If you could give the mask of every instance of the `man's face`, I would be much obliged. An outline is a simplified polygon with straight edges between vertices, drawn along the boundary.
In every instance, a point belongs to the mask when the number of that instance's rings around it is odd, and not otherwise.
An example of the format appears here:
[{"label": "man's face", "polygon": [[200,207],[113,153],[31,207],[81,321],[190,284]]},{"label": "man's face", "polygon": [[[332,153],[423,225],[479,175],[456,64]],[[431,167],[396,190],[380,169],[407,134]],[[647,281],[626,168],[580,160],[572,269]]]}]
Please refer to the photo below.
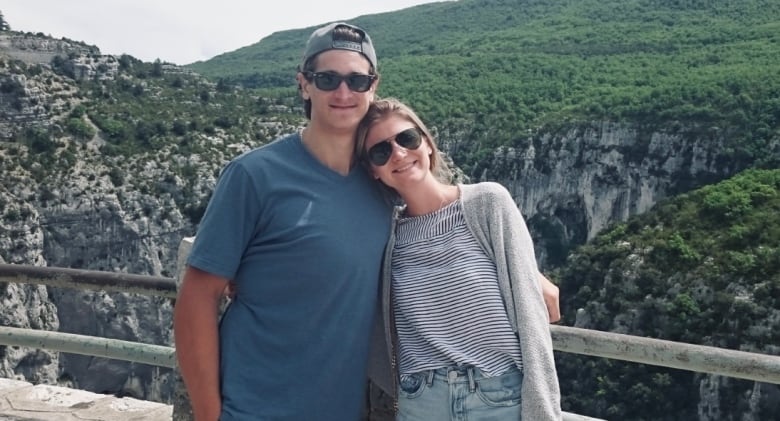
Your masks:
[{"label": "man's face", "polygon": [[[307,80],[300,72],[297,77],[302,88],[301,93],[304,99],[310,99],[312,104],[311,115],[312,124],[336,130],[354,131],[367,111],[369,104],[373,101],[378,81],[374,81],[366,92],[359,92],[351,89],[345,81],[341,81],[335,90],[325,90],[318,88],[314,80]],[[321,73],[326,72],[341,76],[358,75],[369,75],[370,62],[360,53],[344,50],[329,50],[318,55],[315,59],[316,64],[314,72]]]}]

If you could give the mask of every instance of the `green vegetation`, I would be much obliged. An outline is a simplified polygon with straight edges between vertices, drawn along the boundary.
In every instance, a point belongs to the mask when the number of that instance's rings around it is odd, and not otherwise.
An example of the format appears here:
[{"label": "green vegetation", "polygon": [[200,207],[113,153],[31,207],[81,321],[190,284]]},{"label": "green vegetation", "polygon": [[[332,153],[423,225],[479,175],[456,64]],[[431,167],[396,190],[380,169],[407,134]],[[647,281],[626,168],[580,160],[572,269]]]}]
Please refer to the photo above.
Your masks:
[{"label": "green vegetation", "polygon": [[[433,126],[464,126],[470,144],[453,152],[453,159],[469,175],[478,176],[493,146],[519,144],[541,126],[550,131],[570,122],[601,120],[638,122],[651,127],[667,127],[679,121],[698,124],[704,130],[712,126],[733,128],[740,135],[732,139],[735,148],[744,145],[744,160],[767,158],[760,152],[772,136],[778,136],[777,124],[780,113],[780,3],[769,0],[730,1],[628,0],[545,0],[464,0],[423,5],[397,12],[360,17],[350,20],[366,28],[373,37],[380,59],[381,95],[398,97],[411,103]],[[189,66],[200,73],[279,95],[280,91],[294,97],[294,74],[304,42],[313,28],[275,33],[256,44]]]},{"label": "green vegetation", "polygon": [[[728,180],[696,190],[658,204],[653,210],[612,228],[569,256],[568,262],[559,272],[565,314],[588,318],[587,328],[608,331],[621,331],[634,335],[755,352],[774,353],[780,340],[780,326],[777,322],[780,311],[780,170],[750,170]],[[699,391],[697,386],[704,376],[691,372],[563,354],[558,359],[565,405],[575,412],[613,419],[650,420],[696,419]],[[739,419],[745,408],[732,403],[752,390],[753,382],[732,380],[729,387],[722,386],[719,398],[722,419]],[[777,411],[777,402],[763,400],[759,419],[770,419]]]},{"label": "green vegetation", "polygon": [[[766,0],[729,1],[629,0],[534,1],[464,0],[423,5],[397,12],[351,19],[371,33],[380,56],[381,95],[398,97],[412,104],[429,123],[468,139],[450,152],[457,166],[476,179],[490,163],[495,146],[505,145],[524,148],[539,133],[549,134],[591,121],[627,122],[646,132],[686,130],[686,135],[708,139],[716,131],[727,133],[722,157],[717,163],[723,168],[778,168],[780,159],[772,145],[780,135],[780,3]],[[780,295],[780,172],[752,171],[718,185],[704,188],[658,206],[655,211],[616,227],[573,254],[559,271],[565,315],[573,315],[581,307],[591,319],[590,328],[731,348],[771,352],[770,345],[780,343],[777,321]],[[559,357],[565,409],[608,419],[653,420],[697,419],[701,374],[564,354]],[[254,45],[190,66],[201,74],[277,96],[295,96],[294,74],[302,47],[312,28],[276,33]],[[718,396],[722,419],[740,419],[753,382],[732,380],[722,384]],[[768,419],[779,411],[769,399],[760,399],[759,416]],[[648,151],[635,151],[639,163]]]},{"label": "green vegetation", "polygon": [[[87,81],[82,89],[90,92],[89,99],[73,111],[66,125],[68,132],[80,138],[90,138],[94,133],[94,129],[85,123],[84,117],[92,122],[108,142],[103,148],[103,152],[112,156],[129,156],[173,145],[186,149],[195,146],[189,136],[202,136],[215,135],[218,130],[230,141],[237,142],[253,141],[262,143],[269,140],[254,129],[253,125],[258,115],[267,114],[266,99],[259,98],[249,92],[222,88],[194,75],[164,74],[159,61],[150,64],[138,61],[129,56],[123,56],[120,60],[120,71],[132,77],[121,77],[113,81]],[[278,117],[286,121],[295,121],[301,118],[287,113]]]},{"label": "green vegetation", "polygon": [[10,31],[11,29],[10,25],[8,23],[5,19],[1,11],[0,12],[0,32],[5,31]]},{"label": "green vegetation", "polygon": [[[558,219],[539,214],[533,226],[546,242],[549,261],[565,262],[552,277],[560,282],[566,323],[581,309],[581,322],[591,328],[728,348],[777,353],[780,314],[780,170],[780,155],[780,2],[765,0],[579,0],[463,0],[423,5],[401,11],[352,19],[370,31],[380,55],[381,96],[396,96],[412,104],[431,125],[458,146],[449,151],[458,167],[475,180],[489,164],[498,145],[515,146],[521,151],[557,148],[546,141],[567,130],[592,128],[605,121],[636,128],[642,140],[626,154],[632,166],[647,158],[652,133],[672,133],[694,143],[716,138],[723,148],[695,183],[692,174],[665,174],[679,192],[753,167],[737,177],[666,200],[651,211],[614,226],[571,255]],[[128,214],[162,220],[178,212],[196,226],[204,212],[212,182],[227,159],[294,129],[304,122],[293,78],[303,45],[312,28],[277,33],[252,46],[189,66],[211,79],[169,67],[159,60],[148,64],[127,55],[118,58],[119,75],[111,80],[73,80],[65,56],[53,60],[54,75],[42,67],[4,58],[0,63],[3,70],[27,78],[0,78],[0,92],[11,110],[35,108],[31,87],[54,90],[58,98],[42,105],[64,104],[60,114],[39,127],[22,127],[4,145],[1,163],[6,187],[38,181],[41,200],[62,200],[79,187],[60,188],[72,169],[87,183],[84,194],[113,192],[129,205]],[[613,420],[697,419],[697,404],[703,401],[703,375],[611,360],[557,354],[565,410]],[[723,419],[742,419],[754,402],[758,416],[770,420],[780,409],[771,389],[749,403],[753,382],[717,378],[720,384],[716,398]],[[31,210],[2,201],[0,211],[6,221],[25,221]],[[541,153],[530,163],[543,172],[551,165]],[[587,221],[582,226],[571,237],[584,242]]]}]

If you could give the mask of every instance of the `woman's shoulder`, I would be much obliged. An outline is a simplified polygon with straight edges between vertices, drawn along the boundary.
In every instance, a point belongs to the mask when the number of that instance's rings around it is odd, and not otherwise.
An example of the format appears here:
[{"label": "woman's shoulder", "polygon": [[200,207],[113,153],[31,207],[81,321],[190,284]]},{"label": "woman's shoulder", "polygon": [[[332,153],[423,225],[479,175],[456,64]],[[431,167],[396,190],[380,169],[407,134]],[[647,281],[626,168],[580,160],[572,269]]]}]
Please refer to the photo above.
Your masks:
[{"label": "woman's shoulder", "polygon": [[511,199],[511,196],[508,190],[502,184],[495,182],[488,181],[471,184],[460,184],[462,195],[464,201],[471,201],[475,200],[480,201],[491,201]]}]

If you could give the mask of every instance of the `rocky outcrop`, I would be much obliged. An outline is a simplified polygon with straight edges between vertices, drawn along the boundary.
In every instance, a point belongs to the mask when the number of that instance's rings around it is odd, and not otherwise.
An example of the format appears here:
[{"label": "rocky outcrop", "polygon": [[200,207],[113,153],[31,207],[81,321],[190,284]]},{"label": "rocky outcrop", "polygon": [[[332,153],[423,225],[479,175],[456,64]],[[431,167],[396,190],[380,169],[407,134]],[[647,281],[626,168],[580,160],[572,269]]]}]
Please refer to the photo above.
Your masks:
[{"label": "rocky outcrop", "polygon": [[48,37],[42,34],[36,34],[13,32],[0,33],[0,56],[5,56],[12,59],[32,64],[48,64],[57,56],[64,57],[86,55],[100,55],[100,50],[96,47],[64,39],[59,40]]},{"label": "rocky outcrop", "polygon": [[[51,72],[51,64],[56,62],[74,80],[110,80],[116,78],[120,66],[116,57],[109,55],[101,55],[98,48],[67,40],[55,40],[44,36],[16,33],[0,33],[0,140],[7,139],[24,128],[33,127],[45,128],[51,126],[68,106],[68,101],[79,102],[78,98],[74,98],[76,89],[72,84],[73,80]],[[47,77],[43,78],[38,77],[42,72],[46,72]]]},{"label": "rocky outcrop", "polygon": [[[100,154],[101,134],[85,142],[53,129],[57,146],[44,158],[65,164],[49,168],[25,145],[7,141],[25,127],[55,127],[77,100],[78,84],[39,65],[34,72],[12,61],[3,61],[0,69],[0,259],[8,263],[89,269],[173,277],[176,273],[177,251],[181,239],[195,234],[195,226],[184,210],[204,207],[220,169],[229,159],[256,145],[255,139],[269,139],[297,129],[297,118],[286,115],[276,120],[270,115],[290,110],[284,103],[265,107],[270,117],[256,120],[254,138],[230,139],[220,133],[188,132],[187,153],[162,141],[160,148],[130,156],[109,156]],[[675,128],[648,127],[610,122],[593,122],[531,135],[515,147],[495,150],[489,168],[471,180],[498,180],[512,192],[534,235],[541,265],[558,264],[572,247],[584,243],[610,224],[646,211],[663,198],[730,176],[748,165],[732,158],[728,130],[680,126]],[[168,300],[115,293],[47,288],[31,285],[1,284],[3,299],[2,325],[61,331],[172,346],[171,304]],[[0,346],[0,376],[169,402],[173,383],[168,370],[132,363]],[[445,151],[469,141],[445,126],[438,137]],[[701,398],[700,418],[717,417],[716,400]],[[701,395],[716,396],[720,384],[714,379],[701,378]],[[766,154],[780,154],[777,138],[766,146]]]},{"label": "rocky outcrop", "polygon": [[[176,273],[178,247],[183,238],[194,234],[195,228],[191,220],[182,215],[182,208],[199,206],[206,200],[214,184],[221,152],[210,154],[218,159],[212,163],[201,161],[198,156],[172,157],[164,151],[156,151],[147,156],[109,158],[87,147],[80,147],[78,161],[74,166],[45,170],[26,164],[31,158],[24,146],[6,142],[8,150],[3,163],[3,186],[0,190],[0,231],[8,235],[0,235],[0,257],[8,263],[29,264],[173,277]],[[7,300],[13,304],[4,305],[3,325],[49,330],[172,346],[172,305],[169,299],[128,294],[39,287],[32,285],[6,284]],[[97,392],[168,402],[173,392],[170,370],[146,365],[78,355],[49,353],[32,350],[6,350],[0,354],[0,367],[8,378],[15,372],[25,373],[24,380],[65,385]],[[171,173],[174,162],[197,168],[191,177],[184,179]],[[52,323],[32,323],[43,310]]]},{"label": "rocky outcrop", "polygon": [[[86,269],[170,277],[176,276],[178,248],[182,239],[195,234],[193,211],[204,208],[222,166],[231,158],[254,146],[252,138],[232,139],[219,130],[188,134],[189,148],[195,152],[180,153],[176,144],[162,143],[160,148],[132,155],[103,155],[100,146],[107,143],[99,132],[91,139],[73,138],[63,128],[63,120],[83,98],[74,78],[55,73],[46,65],[0,60],[0,230],[0,261],[7,263]],[[3,300],[0,321],[5,326],[48,330],[172,346],[172,303],[167,299],[130,294],[66,289],[9,283],[0,285]],[[170,402],[174,386],[170,369],[95,357],[0,346],[0,376],[163,402]],[[258,123],[256,135],[268,139],[298,129],[294,124],[269,119]],[[29,128],[46,131],[48,143],[37,152],[29,140],[17,141],[18,134]],[[214,87],[203,82],[204,89]]]},{"label": "rocky outcrop", "polygon": [[[696,127],[681,127],[676,129],[639,127],[635,125],[600,122],[569,127],[559,133],[540,133],[530,138],[520,147],[495,150],[491,165],[480,178],[499,181],[510,190],[532,229],[537,245],[541,264],[559,264],[571,248],[586,242],[612,223],[627,220],[629,216],[645,212],[664,198],[729,177],[752,163],[735,160],[729,142],[734,133],[717,129],[702,130]],[[780,157],[780,141],[776,139],[766,145],[764,153]]]},{"label": "rocky outcrop", "polygon": [[[722,139],[689,137],[683,132],[673,134],[660,132],[643,135],[639,129],[608,123],[572,128],[563,135],[542,135],[529,141],[525,149],[503,149],[496,151],[491,169],[482,177],[500,181],[512,192],[537,237],[537,250],[542,261],[558,250],[549,248],[567,241],[566,245],[580,244],[611,223],[648,209],[660,199],[696,183],[703,184],[715,178],[727,176],[738,168],[722,166]],[[132,171],[133,162],[110,162],[97,155],[85,155],[80,158],[92,164],[78,166],[62,176],[58,185],[48,185],[45,200],[40,199],[39,186],[20,184],[11,195],[38,199],[19,204],[19,210],[11,213],[35,215],[32,220],[16,229],[37,236],[38,252],[48,266],[81,268],[152,275],[175,276],[176,252],[181,239],[194,234],[194,226],[182,216],[176,197],[183,189],[195,193],[191,200],[206,200],[218,166],[190,157],[186,159],[199,166],[198,185],[188,185],[189,181],[171,175],[167,162],[186,158],[170,156],[159,161],[142,158],[144,171]],[[50,289],[49,300],[56,305],[61,331],[171,345],[171,306],[166,300],[107,293]],[[167,401],[172,393],[169,372],[157,368],[81,356],[61,355],[61,380],[92,391],[116,391],[136,397]],[[112,165],[120,165],[123,171],[133,175],[132,181],[117,187],[105,174]],[[12,256],[14,262],[24,263],[32,261],[32,255]],[[141,194],[139,186],[160,186],[153,193]]]},{"label": "rocky outcrop", "polygon": [[45,96],[37,87],[28,85],[26,76],[22,74],[4,75],[0,72],[0,138],[8,139],[22,127],[47,127],[50,123],[50,115],[42,104],[46,103]]},{"label": "rocky outcrop", "polygon": [[[0,187],[0,200],[6,210],[5,218],[0,218],[0,250],[8,251],[0,254],[0,263],[21,263],[38,266],[48,265],[41,252],[43,247],[43,232],[39,224],[40,218],[34,207],[9,194],[5,188]],[[58,314],[45,286],[0,283],[0,325],[5,326],[46,330],[57,330],[59,326]],[[59,360],[57,353],[41,350],[0,346],[0,377],[12,379],[26,380],[38,383],[53,383],[57,381]]]},{"label": "rocky outcrop", "polygon": [[[135,198],[127,202],[120,201],[116,195],[91,195],[74,207],[60,206],[45,211],[44,255],[48,257],[49,266],[84,268],[107,271],[160,276],[172,276],[175,272],[177,246],[182,237],[192,232],[192,225],[167,203],[151,197]],[[59,331],[108,338],[122,339],[145,343],[172,346],[172,305],[169,299],[132,294],[50,288],[52,302],[56,304],[58,314],[62,315]],[[78,388],[104,393],[113,393],[167,403],[173,391],[170,370],[154,366],[72,354],[61,354],[62,379]],[[137,215],[135,207],[150,209],[167,209],[167,219],[151,213],[151,218]]]},{"label": "rocky outcrop", "polygon": [[119,61],[113,56],[81,54],[77,56],[65,61],[63,65],[66,71],[76,80],[91,80],[95,79],[102,80],[112,80],[116,78],[119,68]]},{"label": "rocky outcrop", "polygon": [[47,72],[47,78],[36,77],[35,73],[42,70],[36,67],[34,71],[17,62],[0,62],[0,141],[9,139],[28,128],[46,128],[57,122],[60,115],[68,108],[68,102],[79,102],[74,97],[77,89],[72,82],[51,72]]},{"label": "rocky outcrop", "polygon": [[[192,233],[193,227],[170,203],[155,197],[132,197],[123,202],[114,194],[97,193],[85,194],[76,187],[80,184],[71,178],[72,186],[53,186],[53,196],[46,201],[33,200],[17,204],[8,199],[15,197],[35,198],[35,186],[17,184],[12,190],[1,192],[0,199],[4,201],[5,217],[0,229],[11,235],[2,237],[0,257],[8,263],[33,264],[154,275],[172,275],[176,269],[176,251],[182,237]],[[57,331],[172,346],[172,306],[169,299],[120,293],[52,288],[33,285],[4,284],[2,324],[8,326]],[[0,356],[0,375],[39,383],[58,384],[103,393],[113,393],[167,403],[172,393],[171,370],[146,365],[72,354],[59,354],[45,351],[5,347]],[[149,214],[139,216],[136,209],[150,209]],[[166,212],[164,218],[157,212]]]}]

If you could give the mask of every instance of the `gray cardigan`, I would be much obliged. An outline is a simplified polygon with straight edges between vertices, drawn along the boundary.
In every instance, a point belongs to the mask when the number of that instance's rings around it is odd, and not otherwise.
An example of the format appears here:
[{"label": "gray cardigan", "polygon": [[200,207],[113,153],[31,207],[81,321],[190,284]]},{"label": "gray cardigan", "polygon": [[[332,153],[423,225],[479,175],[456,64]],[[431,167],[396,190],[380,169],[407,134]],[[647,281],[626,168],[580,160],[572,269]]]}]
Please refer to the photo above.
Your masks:
[{"label": "gray cardigan", "polygon": [[[518,335],[521,348],[523,365],[522,402],[522,419],[535,421],[561,420],[560,393],[554,359],[547,312],[542,295],[532,241],[524,220],[509,192],[500,184],[493,182],[485,182],[477,184],[459,185],[462,211],[468,228],[486,253],[496,263],[499,285],[510,323]],[[369,367],[369,376],[373,382],[391,396],[397,397],[398,380],[394,328],[391,310],[391,258],[395,240],[395,222],[385,251],[382,273],[381,300],[382,318],[378,317],[372,340],[372,349]]]}]

